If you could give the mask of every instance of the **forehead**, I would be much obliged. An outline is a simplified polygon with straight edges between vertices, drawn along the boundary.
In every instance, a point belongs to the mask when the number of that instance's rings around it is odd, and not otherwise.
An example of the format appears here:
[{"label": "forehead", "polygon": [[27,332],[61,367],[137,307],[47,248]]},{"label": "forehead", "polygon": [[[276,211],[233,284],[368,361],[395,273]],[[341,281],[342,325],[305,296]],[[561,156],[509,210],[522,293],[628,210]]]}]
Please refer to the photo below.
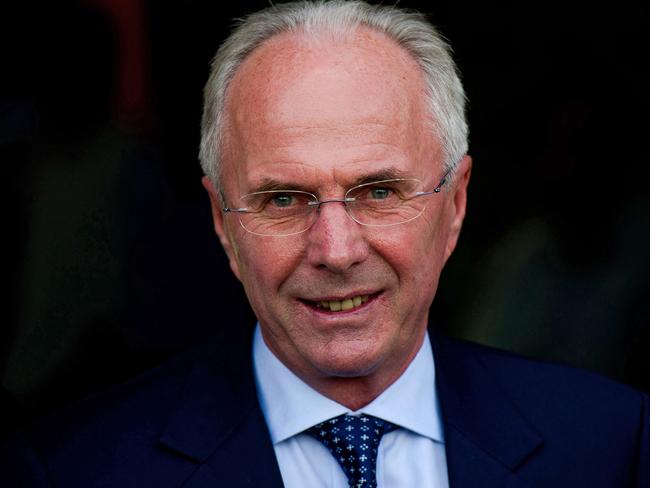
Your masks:
[{"label": "forehead", "polygon": [[226,111],[227,115],[224,180],[235,179],[240,187],[254,185],[258,179],[281,178],[285,172],[321,178],[325,175],[343,175],[368,170],[368,165],[398,164],[417,159],[423,150],[431,151],[432,137],[425,103],[424,86],[420,69],[415,61],[405,50],[382,34],[366,29],[360,29],[338,40],[312,38],[302,34],[282,34],[268,40],[244,61],[233,78],[228,91]]}]

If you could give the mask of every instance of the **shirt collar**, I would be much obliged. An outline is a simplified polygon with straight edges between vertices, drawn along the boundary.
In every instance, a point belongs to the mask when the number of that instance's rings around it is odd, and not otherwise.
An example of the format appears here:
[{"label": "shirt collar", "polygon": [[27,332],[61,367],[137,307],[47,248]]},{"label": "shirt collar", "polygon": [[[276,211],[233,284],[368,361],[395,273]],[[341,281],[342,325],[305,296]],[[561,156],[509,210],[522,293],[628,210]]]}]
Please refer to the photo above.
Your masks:
[{"label": "shirt collar", "polygon": [[299,433],[320,422],[345,413],[359,414],[364,413],[381,418],[438,442],[444,442],[440,411],[435,388],[435,368],[431,346],[427,335],[419,351],[411,363],[400,377],[374,400],[357,412],[353,412],[346,407],[324,396],[305,383],[286,367],[270,350],[263,340],[258,323],[253,340],[253,360],[259,401],[274,444],[281,442]]}]

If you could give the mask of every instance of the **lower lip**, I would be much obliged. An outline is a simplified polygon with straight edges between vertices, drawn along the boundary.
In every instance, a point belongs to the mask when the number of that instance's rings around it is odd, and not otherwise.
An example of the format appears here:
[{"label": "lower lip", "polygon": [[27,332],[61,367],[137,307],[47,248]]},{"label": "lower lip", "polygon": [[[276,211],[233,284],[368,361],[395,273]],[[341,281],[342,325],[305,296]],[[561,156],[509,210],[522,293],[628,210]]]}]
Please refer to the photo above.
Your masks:
[{"label": "lower lip", "polygon": [[336,312],[322,308],[320,308],[313,302],[300,300],[305,306],[313,312],[326,316],[331,317],[335,317],[339,316],[343,317],[363,311],[371,304],[380,296],[380,292],[368,295],[368,300],[360,305],[344,311],[342,310]]}]

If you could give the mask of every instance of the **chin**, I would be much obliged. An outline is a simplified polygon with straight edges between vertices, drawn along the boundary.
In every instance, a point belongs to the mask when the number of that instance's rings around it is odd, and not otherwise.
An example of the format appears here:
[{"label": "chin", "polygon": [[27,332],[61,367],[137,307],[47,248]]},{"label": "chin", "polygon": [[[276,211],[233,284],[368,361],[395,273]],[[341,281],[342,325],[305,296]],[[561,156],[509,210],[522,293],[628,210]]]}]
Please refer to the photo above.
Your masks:
[{"label": "chin", "polygon": [[356,378],[368,376],[377,371],[382,363],[383,355],[376,349],[376,343],[373,348],[362,348],[362,350],[357,350],[347,347],[343,350],[326,351],[322,351],[315,363],[317,367],[324,375],[333,377],[346,378]]}]

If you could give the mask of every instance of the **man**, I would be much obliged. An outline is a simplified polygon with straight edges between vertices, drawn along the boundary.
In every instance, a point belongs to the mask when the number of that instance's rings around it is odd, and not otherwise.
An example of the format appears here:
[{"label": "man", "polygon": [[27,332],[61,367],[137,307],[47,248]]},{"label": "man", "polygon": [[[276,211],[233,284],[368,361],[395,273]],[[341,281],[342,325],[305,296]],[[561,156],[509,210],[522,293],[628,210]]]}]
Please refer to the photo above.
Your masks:
[{"label": "man", "polygon": [[389,7],[372,7],[360,2],[280,4],[248,17],[223,45],[215,59],[205,93],[201,157],[217,235],[259,321],[253,342],[253,358],[212,343],[142,378],[45,421],[11,444],[11,481],[29,486],[246,486],[331,487],[650,486],[650,425],[647,396],[589,374],[533,362],[478,346],[450,341],[427,331],[428,314],[442,268],[455,248],[464,216],[471,161],[468,155],[463,91],[446,43],[420,15]]}]

